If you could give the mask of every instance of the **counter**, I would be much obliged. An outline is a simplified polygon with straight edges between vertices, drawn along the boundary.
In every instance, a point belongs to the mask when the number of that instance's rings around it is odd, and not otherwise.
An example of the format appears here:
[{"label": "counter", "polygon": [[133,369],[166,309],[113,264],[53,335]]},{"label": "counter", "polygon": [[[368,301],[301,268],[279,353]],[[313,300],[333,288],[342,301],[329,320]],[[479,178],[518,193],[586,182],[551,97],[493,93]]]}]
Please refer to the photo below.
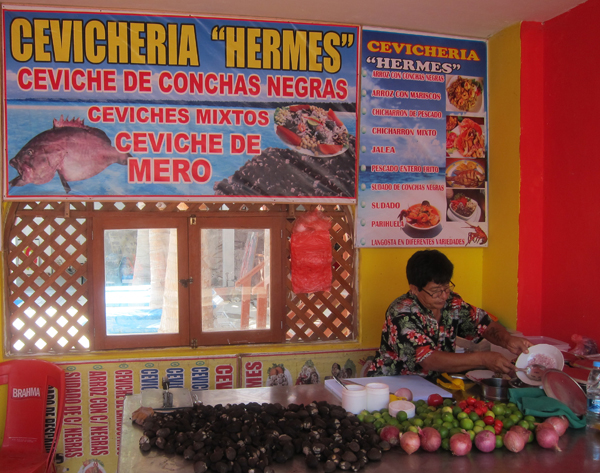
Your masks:
[{"label": "counter", "polygon": [[[366,473],[389,473],[401,471],[405,473],[473,472],[490,473],[510,472],[514,473],[551,472],[562,473],[571,471],[600,472],[600,433],[581,430],[568,429],[559,442],[562,453],[543,449],[536,444],[530,444],[522,451],[516,454],[504,449],[496,450],[490,453],[481,453],[474,448],[466,457],[455,457],[448,451],[428,453],[421,450],[409,456],[398,448],[384,453],[382,462],[370,463],[362,470]],[[141,404],[141,395],[129,395],[125,401],[119,465],[119,473],[157,473],[161,472],[193,473],[193,463],[185,460],[180,455],[167,455],[156,450],[146,453],[140,452],[138,444],[142,431],[141,427],[132,424],[131,415]],[[290,403],[307,404],[315,400],[325,400],[332,404],[340,404],[339,400],[321,384],[297,386],[201,391],[197,392],[198,400],[208,405],[232,403],[265,402],[286,405]],[[291,462],[273,465],[276,473],[305,473],[310,470],[305,466],[303,456],[297,454]]]}]

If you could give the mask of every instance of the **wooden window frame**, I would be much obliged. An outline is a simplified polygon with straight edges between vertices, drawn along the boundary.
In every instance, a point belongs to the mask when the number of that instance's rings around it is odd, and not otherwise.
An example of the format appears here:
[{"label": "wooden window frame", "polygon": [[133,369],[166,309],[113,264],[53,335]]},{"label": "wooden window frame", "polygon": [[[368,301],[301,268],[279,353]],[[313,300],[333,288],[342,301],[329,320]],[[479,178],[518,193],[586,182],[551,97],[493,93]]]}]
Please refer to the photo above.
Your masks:
[{"label": "wooden window frame", "polygon": [[187,279],[189,272],[187,219],[161,215],[156,217],[144,216],[128,217],[114,216],[106,214],[94,218],[93,227],[93,245],[92,258],[95,277],[92,285],[93,299],[94,349],[101,350],[111,349],[156,348],[187,345],[189,341],[189,288],[179,287],[178,298],[178,306],[179,312],[177,333],[163,333],[124,335],[107,335],[106,330],[105,276],[104,230],[153,229],[164,229],[173,228],[177,229],[178,279]]}]

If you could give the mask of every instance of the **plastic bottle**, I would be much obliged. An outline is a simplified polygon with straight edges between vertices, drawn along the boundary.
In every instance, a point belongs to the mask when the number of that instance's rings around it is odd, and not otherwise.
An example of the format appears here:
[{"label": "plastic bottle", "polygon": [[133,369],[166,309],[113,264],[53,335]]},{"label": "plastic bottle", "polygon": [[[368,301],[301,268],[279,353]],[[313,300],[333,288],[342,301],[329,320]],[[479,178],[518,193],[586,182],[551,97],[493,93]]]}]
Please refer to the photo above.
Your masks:
[{"label": "plastic bottle", "polygon": [[587,427],[591,428],[595,426],[595,428],[600,428],[600,361],[594,361],[593,368],[588,376],[587,389],[588,406],[587,408],[586,419]]}]

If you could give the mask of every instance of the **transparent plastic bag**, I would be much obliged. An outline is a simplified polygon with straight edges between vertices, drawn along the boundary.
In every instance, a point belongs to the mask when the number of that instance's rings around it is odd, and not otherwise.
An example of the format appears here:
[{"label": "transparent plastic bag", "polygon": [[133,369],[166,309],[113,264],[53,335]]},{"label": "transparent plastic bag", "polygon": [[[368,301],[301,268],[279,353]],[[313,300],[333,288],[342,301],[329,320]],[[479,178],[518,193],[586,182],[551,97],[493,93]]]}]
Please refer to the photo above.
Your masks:
[{"label": "transparent plastic bag", "polygon": [[583,336],[576,334],[572,334],[571,341],[575,344],[574,348],[570,350],[570,353],[578,355],[590,355],[598,353],[598,347],[596,343],[593,339]]},{"label": "transparent plastic bag", "polygon": [[330,219],[316,209],[297,218],[292,230],[291,241],[291,271],[292,289],[295,294],[330,291],[332,282],[332,248],[329,231],[331,224]]}]

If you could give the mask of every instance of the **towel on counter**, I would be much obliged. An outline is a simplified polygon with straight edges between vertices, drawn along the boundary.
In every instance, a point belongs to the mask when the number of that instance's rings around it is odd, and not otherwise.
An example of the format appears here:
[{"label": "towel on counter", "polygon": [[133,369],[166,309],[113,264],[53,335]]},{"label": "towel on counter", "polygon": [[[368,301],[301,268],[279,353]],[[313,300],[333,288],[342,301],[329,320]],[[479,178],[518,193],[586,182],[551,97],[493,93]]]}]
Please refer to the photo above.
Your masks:
[{"label": "towel on counter", "polygon": [[543,390],[536,388],[511,388],[509,391],[509,401],[515,403],[518,407],[520,411],[527,415],[531,415],[537,417],[566,416],[569,421],[570,427],[577,428],[584,428],[586,425],[585,417],[579,417],[567,406],[563,403],[553,398],[548,397]]}]

